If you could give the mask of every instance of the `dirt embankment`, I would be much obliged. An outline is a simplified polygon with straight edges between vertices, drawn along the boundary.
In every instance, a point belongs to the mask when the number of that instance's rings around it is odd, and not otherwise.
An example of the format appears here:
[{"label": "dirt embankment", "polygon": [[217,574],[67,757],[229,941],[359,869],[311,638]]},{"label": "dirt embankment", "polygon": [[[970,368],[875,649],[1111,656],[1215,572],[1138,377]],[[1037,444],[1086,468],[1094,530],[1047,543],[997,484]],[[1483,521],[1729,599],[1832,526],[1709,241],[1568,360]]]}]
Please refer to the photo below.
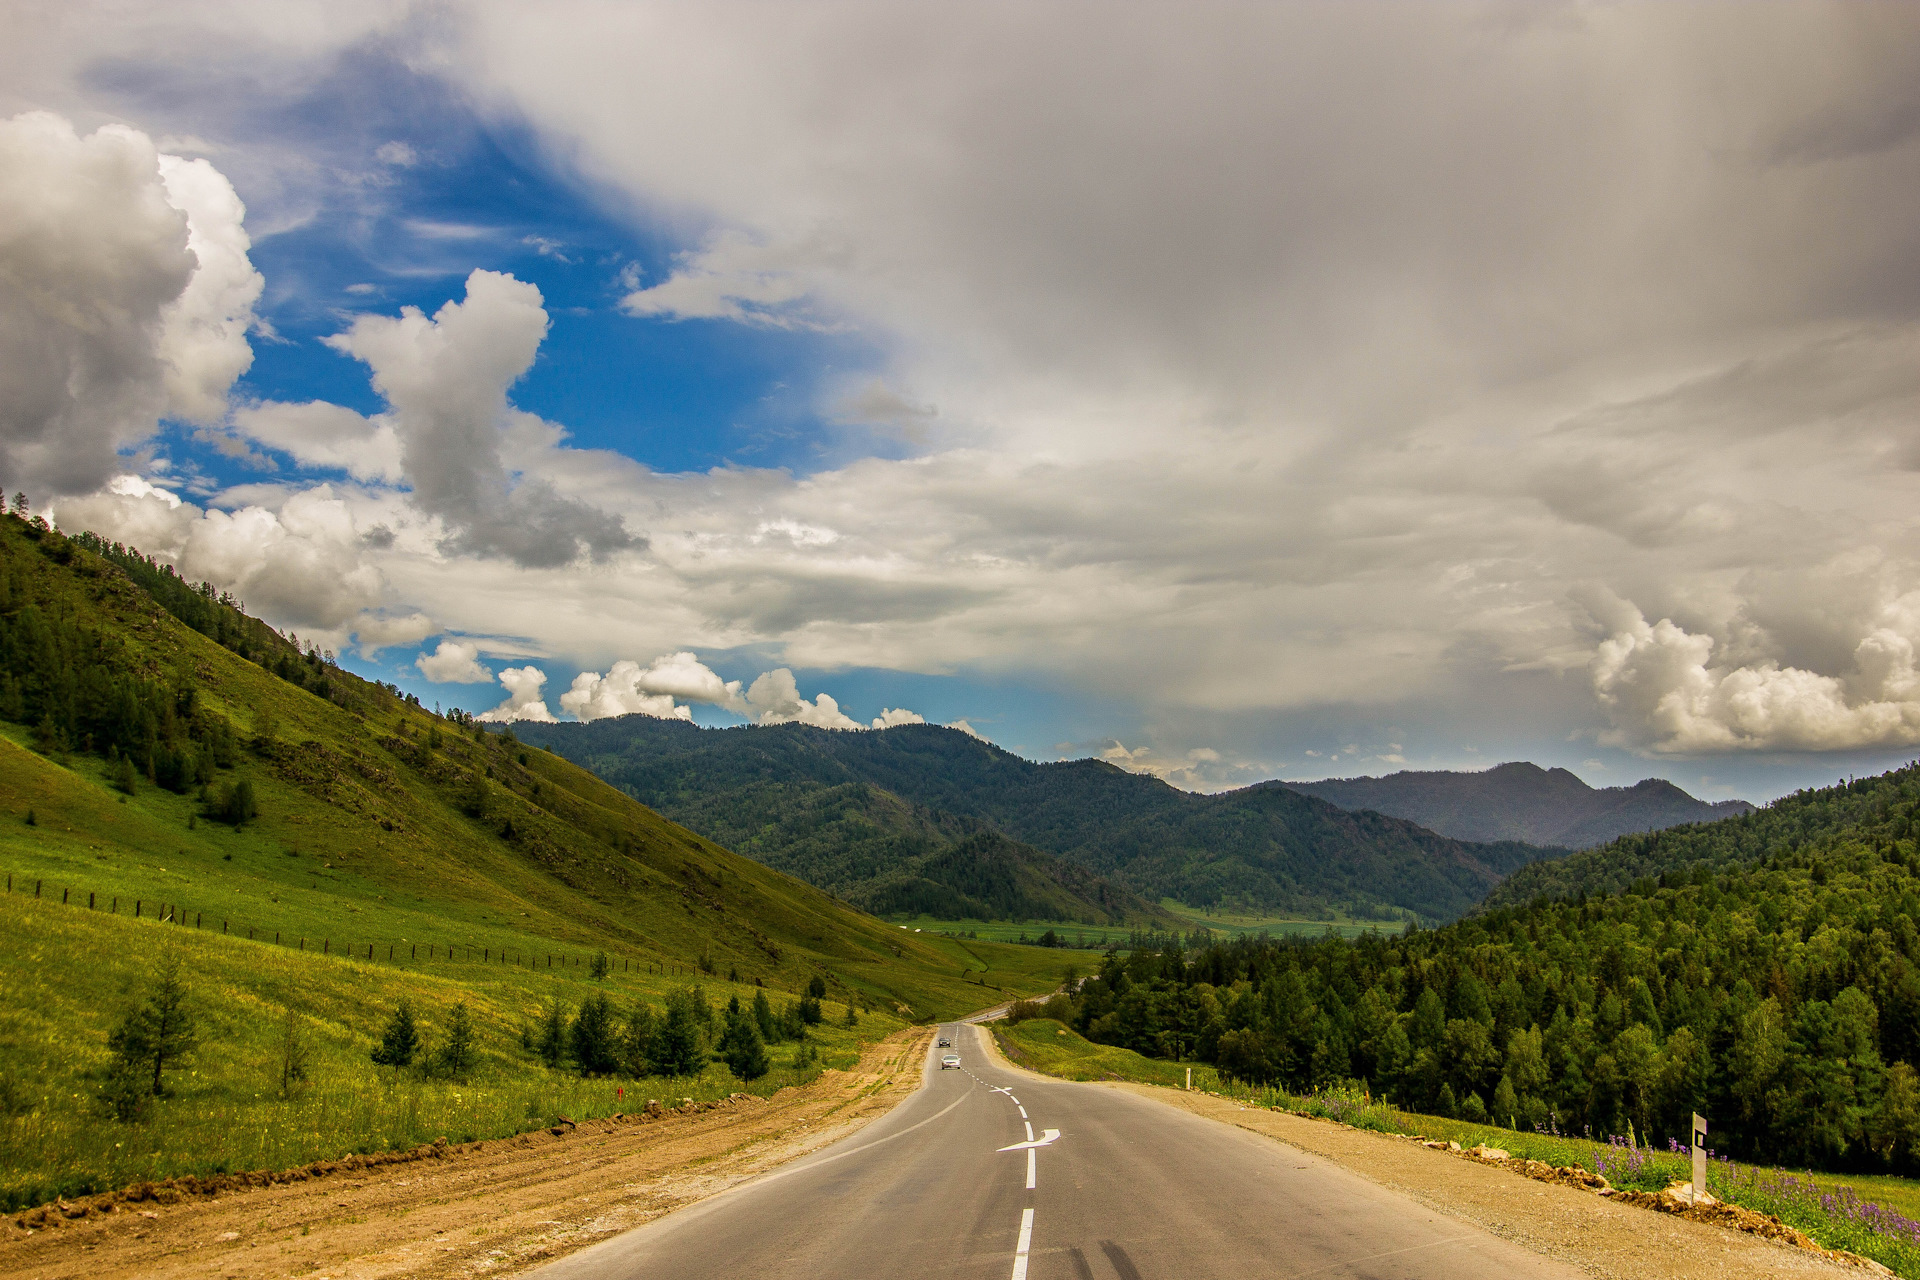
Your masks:
[{"label": "dirt embankment", "polygon": [[321,1276],[357,1280],[506,1275],[540,1264],[719,1191],[833,1141],[890,1109],[918,1088],[930,1030],[910,1029],[869,1047],[853,1072],[828,1071],[812,1085],[782,1090],[766,1101],[743,1097],[707,1106],[587,1122],[490,1142],[444,1145],[386,1158],[332,1160],[274,1179],[258,1175],[160,1184],[0,1219],[0,1275],[28,1280],[147,1280]]}]

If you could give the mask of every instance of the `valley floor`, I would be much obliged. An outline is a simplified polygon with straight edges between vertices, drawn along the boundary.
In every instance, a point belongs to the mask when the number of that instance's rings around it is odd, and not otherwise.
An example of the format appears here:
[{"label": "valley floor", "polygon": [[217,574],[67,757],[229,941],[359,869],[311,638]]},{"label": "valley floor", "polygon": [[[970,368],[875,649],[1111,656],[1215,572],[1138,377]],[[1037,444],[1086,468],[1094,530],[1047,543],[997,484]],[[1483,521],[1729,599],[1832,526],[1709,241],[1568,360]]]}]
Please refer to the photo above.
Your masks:
[{"label": "valley floor", "polygon": [[839,1139],[887,1111],[918,1088],[930,1030],[911,1027],[868,1047],[853,1072],[829,1071],[812,1084],[641,1124],[599,1119],[557,1136],[546,1132],[455,1147],[448,1157],[367,1169],[345,1169],[314,1180],[175,1203],[131,1202],[78,1218],[36,1211],[0,1220],[0,1275],[21,1280],[170,1280],[173,1276],[259,1278],[314,1275],[385,1280],[514,1273],[614,1235]]}]

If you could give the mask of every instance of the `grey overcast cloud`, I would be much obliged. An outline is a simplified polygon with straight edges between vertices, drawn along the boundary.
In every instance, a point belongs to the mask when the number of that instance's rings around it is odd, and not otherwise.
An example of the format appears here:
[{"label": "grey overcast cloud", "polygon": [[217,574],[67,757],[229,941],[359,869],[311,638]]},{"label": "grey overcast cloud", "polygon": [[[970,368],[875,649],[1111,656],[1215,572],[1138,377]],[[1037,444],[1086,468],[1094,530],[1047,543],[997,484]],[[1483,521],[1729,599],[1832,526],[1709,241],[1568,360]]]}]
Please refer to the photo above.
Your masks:
[{"label": "grey overcast cloud", "polygon": [[587,4],[186,3],[10,3],[0,26],[0,481],[74,526],[137,544],[422,695],[538,718],[637,713],[851,725],[956,720],[1033,758],[1094,754],[1191,788],[1534,758],[1607,786],[1661,774],[1704,796],[1761,798],[1912,757],[1920,730],[1920,8],[1909,4]]}]

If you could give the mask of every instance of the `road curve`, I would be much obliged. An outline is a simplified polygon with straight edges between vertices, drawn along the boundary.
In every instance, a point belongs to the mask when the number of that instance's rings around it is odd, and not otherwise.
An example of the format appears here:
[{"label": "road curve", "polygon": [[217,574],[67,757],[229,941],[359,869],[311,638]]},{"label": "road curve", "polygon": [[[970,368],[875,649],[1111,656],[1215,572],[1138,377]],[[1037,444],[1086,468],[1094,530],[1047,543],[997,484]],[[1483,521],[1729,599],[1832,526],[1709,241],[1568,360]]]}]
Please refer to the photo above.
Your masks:
[{"label": "road curve", "polygon": [[[574,1254],[535,1273],[542,1280],[890,1280],[901,1276],[1002,1280],[1244,1280],[1248,1277],[1403,1280],[1572,1280],[1580,1274],[1286,1145],[1123,1092],[1043,1078],[1007,1068],[985,1048],[983,1028],[951,1023],[940,1030],[957,1048],[931,1051],[920,1091],[889,1114],[829,1148],[705,1201]],[[960,1054],[961,1070],[938,1067],[945,1052]]]}]

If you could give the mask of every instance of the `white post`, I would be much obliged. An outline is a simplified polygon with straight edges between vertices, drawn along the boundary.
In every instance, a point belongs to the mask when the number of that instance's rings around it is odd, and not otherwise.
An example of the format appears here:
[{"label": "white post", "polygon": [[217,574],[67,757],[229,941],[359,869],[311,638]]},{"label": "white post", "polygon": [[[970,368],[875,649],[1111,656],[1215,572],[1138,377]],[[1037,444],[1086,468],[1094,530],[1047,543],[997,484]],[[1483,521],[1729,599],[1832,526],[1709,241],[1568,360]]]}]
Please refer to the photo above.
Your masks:
[{"label": "white post", "polygon": [[1706,1168],[1707,1150],[1705,1146],[1708,1122],[1696,1112],[1692,1117],[1692,1201],[1697,1204],[1702,1200],[1706,1187]]},{"label": "white post", "polygon": [[1191,1092],[1192,1086],[1192,1069],[1189,1065],[1186,1069],[1186,1089]]}]

